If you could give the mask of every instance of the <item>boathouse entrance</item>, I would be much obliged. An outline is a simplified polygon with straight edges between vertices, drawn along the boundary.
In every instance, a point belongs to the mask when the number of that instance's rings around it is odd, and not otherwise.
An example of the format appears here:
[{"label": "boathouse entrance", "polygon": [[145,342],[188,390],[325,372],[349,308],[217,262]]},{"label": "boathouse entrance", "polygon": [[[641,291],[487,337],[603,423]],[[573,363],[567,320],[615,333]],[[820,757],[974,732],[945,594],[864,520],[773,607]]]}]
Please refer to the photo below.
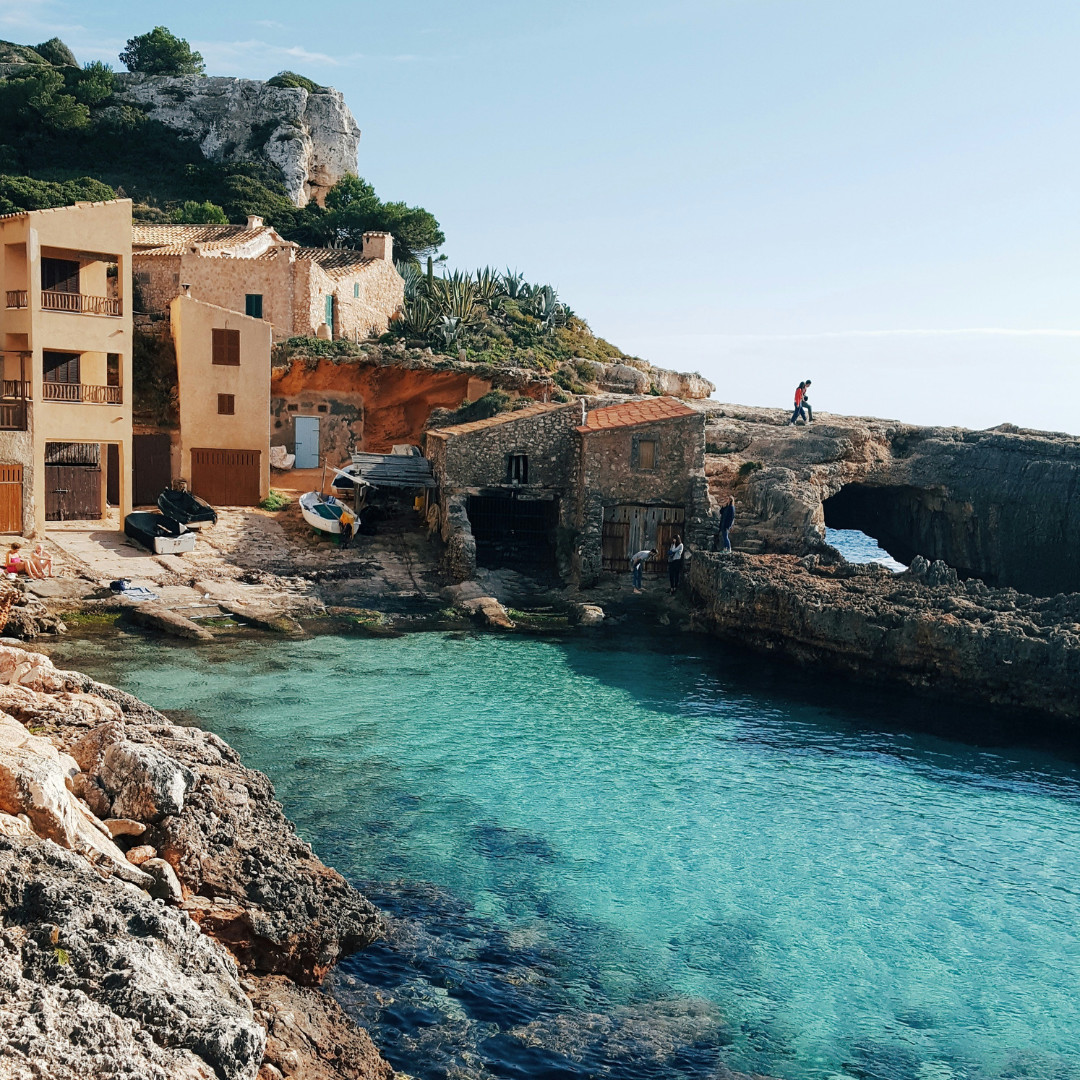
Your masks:
[{"label": "boathouse entrance", "polygon": [[503,494],[478,494],[468,496],[467,513],[476,544],[477,565],[488,569],[510,568],[532,577],[544,577],[556,572],[556,544],[559,502],[555,497],[531,497],[521,492],[510,492]]}]

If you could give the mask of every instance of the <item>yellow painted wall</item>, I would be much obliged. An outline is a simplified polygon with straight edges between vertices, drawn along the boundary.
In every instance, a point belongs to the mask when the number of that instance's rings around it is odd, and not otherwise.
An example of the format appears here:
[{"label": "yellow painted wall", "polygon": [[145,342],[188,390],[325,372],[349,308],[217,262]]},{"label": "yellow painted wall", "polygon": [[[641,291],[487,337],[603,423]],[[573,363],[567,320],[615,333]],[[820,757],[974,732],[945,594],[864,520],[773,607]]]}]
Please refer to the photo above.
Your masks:
[{"label": "yellow painted wall", "polygon": [[[260,450],[260,498],[269,493],[270,395],[270,355],[273,332],[270,323],[188,297],[176,297],[170,304],[171,323],[177,358],[179,397],[181,476],[191,479],[191,449],[198,448]],[[213,365],[212,360],[212,330],[216,328],[240,330],[240,366]],[[217,394],[234,394],[235,415],[218,415]]]},{"label": "yellow painted wall", "polygon": [[[0,308],[1,329],[7,342],[9,335],[24,334],[31,356],[33,460],[21,462],[24,468],[24,533],[45,531],[45,444],[51,442],[84,442],[119,446],[121,521],[131,508],[132,325],[130,292],[131,254],[131,200],[122,199],[99,203],[82,203],[0,219],[0,276],[7,289],[26,289],[29,307],[20,311]],[[105,385],[107,353],[120,355],[122,403],[113,405],[42,400],[43,351],[80,352],[80,379],[83,384]],[[122,305],[119,316],[41,310],[41,257],[71,258],[80,262],[80,293],[88,296],[117,297]],[[109,283],[107,264],[116,263],[118,276]]]}]

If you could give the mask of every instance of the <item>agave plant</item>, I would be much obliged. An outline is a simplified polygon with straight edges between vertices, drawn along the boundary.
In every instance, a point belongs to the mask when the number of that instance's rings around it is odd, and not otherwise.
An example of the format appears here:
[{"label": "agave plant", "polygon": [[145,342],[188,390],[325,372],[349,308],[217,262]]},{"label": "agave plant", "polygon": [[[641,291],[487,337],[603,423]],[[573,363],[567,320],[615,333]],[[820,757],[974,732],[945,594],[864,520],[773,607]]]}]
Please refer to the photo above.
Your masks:
[{"label": "agave plant", "polygon": [[455,343],[463,328],[461,320],[455,317],[443,315],[433,329],[432,335],[442,347],[448,349]]},{"label": "agave plant", "polygon": [[425,276],[419,265],[415,262],[408,262],[396,261],[395,266],[404,283],[404,300],[408,302],[416,299],[420,293],[425,281]]},{"label": "agave plant", "polygon": [[477,300],[491,307],[500,296],[505,295],[505,289],[501,276],[492,267],[485,267],[476,271],[475,280],[475,290]]},{"label": "agave plant", "polygon": [[523,275],[508,268],[505,273],[501,275],[501,282],[503,293],[510,299],[520,299],[523,295],[523,289],[527,290],[528,286]]},{"label": "agave plant", "polygon": [[425,295],[417,294],[411,299],[406,297],[403,307],[403,325],[406,331],[418,337],[426,337],[437,323],[439,315]]},{"label": "agave plant", "polygon": [[430,299],[439,315],[459,320],[462,326],[469,325],[479,320],[480,312],[476,310],[476,287],[470,275],[455,270],[451,275],[428,279],[427,290]]}]

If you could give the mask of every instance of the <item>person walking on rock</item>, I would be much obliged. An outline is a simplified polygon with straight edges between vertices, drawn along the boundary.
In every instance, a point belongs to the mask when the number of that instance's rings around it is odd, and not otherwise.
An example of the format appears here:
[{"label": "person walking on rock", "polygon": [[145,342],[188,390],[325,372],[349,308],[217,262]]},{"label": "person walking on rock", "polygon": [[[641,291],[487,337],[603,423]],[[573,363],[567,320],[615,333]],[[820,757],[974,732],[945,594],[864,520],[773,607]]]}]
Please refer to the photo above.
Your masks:
[{"label": "person walking on rock", "polygon": [[669,591],[673,596],[677,591],[680,583],[684,551],[684,547],[680,535],[674,535],[667,552],[669,580]]},{"label": "person walking on rock", "polygon": [[731,553],[730,531],[735,521],[735,506],[733,496],[729,496],[727,501],[721,510],[719,526],[719,538],[722,542],[723,546],[722,550]]},{"label": "person walking on rock", "polygon": [[806,398],[807,390],[810,384],[810,380],[804,380],[796,387],[794,402],[794,410],[789,423],[794,425],[801,415],[805,423],[807,418],[805,409],[809,406]]},{"label": "person walking on rock", "polygon": [[805,411],[807,423],[813,423],[813,412],[808,397],[811,380],[807,379],[804,383],[804,388],[802,400],[802,407]]},{"label": "person walking on rock", "polygon": [[642,550],[637,552],[631,556],[630,563],[632,574],[633,593],[640,594],[642,591],[642,581],[644,564],[657,554],[656,548]]}]

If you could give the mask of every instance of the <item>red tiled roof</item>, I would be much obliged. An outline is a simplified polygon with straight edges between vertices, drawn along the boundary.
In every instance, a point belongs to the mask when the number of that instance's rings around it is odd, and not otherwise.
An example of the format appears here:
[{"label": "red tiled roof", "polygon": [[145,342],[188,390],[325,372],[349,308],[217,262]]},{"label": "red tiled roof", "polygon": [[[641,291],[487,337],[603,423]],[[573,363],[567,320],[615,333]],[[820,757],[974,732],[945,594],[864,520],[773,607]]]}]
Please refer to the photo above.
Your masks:
[{"label": "red tiled roof", "polygon": [[373,258],[365,258],[361,251],[352,249],[308,248],[302,247],[295,252],[297,260],[313,260],[332,278],[346,277],[360,272],[375,262]]},{"label": "red tiled roof", "polygon": [[430,430],[428,435],[458,435],[471,433],[529,417],[533,417],[545,412],[566,408],[565,403],[542,403],[538,402],[513,411],[509,411],[479,420]]},{"label": "red tiled roof", "polygon": [[588,413],[584,425],[576,429],[583,433],[625,427],[695,415],[695,411],[676,399],[669,397],[654,397],[622,403],[597,409]]},{"label": "red tiled roof", "polygon": [[174,253],[170,250],[166,252],[161,249],[174,249],[176,253],[183,253],[193,244],[198,243],[206,246],[225,247],[253,239],[268,227],[248,230],[247,225],[137,224],[132,225],[132,243],[137,253]]}]

